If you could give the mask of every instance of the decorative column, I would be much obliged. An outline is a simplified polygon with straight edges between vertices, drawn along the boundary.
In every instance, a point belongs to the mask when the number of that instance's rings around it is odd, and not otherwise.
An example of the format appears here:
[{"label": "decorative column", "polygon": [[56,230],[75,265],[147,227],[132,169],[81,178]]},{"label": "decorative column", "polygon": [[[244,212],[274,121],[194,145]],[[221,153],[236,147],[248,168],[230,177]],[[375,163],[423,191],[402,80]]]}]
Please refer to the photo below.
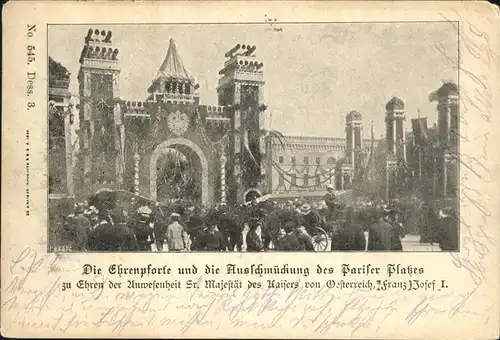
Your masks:
[{"label": "decorative column", "polygon": [[344,189],[344,173],[342,169],[341,168],[340,175],[340,190],[343,191]]},{"label": "decorative column", "polygon": [[389,200],[394,196],[395,196],[395,190],[396,188],[394,187],[398,180],[397,166],[397,161],[392,157],[392,158],[387,160],[386,163],[386,199]]},{"label": "decorative column", "polygon": [[87,196],[92,190],[93,181],[92,180],[91,175],[93,171],[92,161],[93,147],[92,143],[94,134],[94,129],[93,110],[91,100],[91,73],[86,69],[80,71],[79,78],[80,83],[84,82],[81,88],[80,110],[83,111],[83,115],[79,115],[84,119],[80,121],[80,125],[83,132],[84,144],[85,152],[82,157],[83,165],[83,188],[82,186],[83,196]]},{"label": "decorative column", "polygon": [[390,172],[388,164],[386,166],[386,172],[385,176],[386,178],[386,182],[385,199],[387,203],[389,200],[389,193],[390,179],[389,181]]},{"label": "decorative column", "polygon": [[416,146],[416,147],[418,155],[418,173],[419,183],[423,182],[422,181],[422,153],[421,146],[417,145]]},{"label": "decorative column", "polygon": [[73,197],[74,195],[74,190],[73,175],[74,177],[73,168],[73,156],[74,154],[72,137],[73,113],[73,105],[70,103],[67,104],[64,122],[65,128],[66,165],[66,177],[67,195]]},{"label": "decorative column", "polygon": [[394,153],[396,154],[398,148],[396,126],[397,128],[396,120],[393,114],[392,116],[392,123],[393,127],[392,132],[392,141],[394,149]]},{"label": "decorative column", "polygon": [[404,127],[404,122],[405,120],[404,115],[403,117],[399,117],[399,118],[401,121],[402,136],[401,143],[402,143],[401,147],[402,151],[402,155],[401,157],[404,161],[406,164],[406,135]]},{"label": "decorative column", "polygon": [[[115,147],[117,151],[117,156],[115,161],[116,177],[116,182],[117,188],[121,188],[123,183],[124,163],[124,123],[122,117],[121,107],[119,103],[114,103],[113,111],[114,117],[114,123],[116,127],[115,134]],[[119,71],[112,74],[113,80],[112,84],[113,92],[113,99],[120,97]]]},{"label": "decorative column", "polygon": [[139,155],[137,143],[135,144],[134,163],[134,192],[137,196],[139,194],[140,188],[139,174],[140,160],[140,155]]},{"label": "decorative column", "polygon": [[355,147],[356,149],[355,140],[355,125],[353,124],[351,124],[351,156],[350,154],[351,158],[352,169],[354,170],[355,168]]},{"label": "decorative column", "polygon": [[220,158],[220,176],[221,196],[221,203],[226,203],[226,169],[225,171],[226,159],[225,153],[224,151],[225,147],[224,142],[222,145],[221,143]]}]

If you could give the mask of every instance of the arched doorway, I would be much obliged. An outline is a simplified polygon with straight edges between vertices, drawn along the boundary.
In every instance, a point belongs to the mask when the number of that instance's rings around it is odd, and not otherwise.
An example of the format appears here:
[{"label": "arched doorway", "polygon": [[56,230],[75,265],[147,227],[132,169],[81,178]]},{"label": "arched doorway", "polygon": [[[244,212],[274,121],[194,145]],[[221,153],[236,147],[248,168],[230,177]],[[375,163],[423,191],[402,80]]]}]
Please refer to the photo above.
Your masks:
[{"label": "arched doorway", "polygon": [[191,149],[182,152],[177,148],[168,148],[160,156],[157,162],[156,168],[157,172],[157,201],[161,203],[166,203],[180,200],[192,202],[197,205],[201,204],[201,166],[199,158],[195,152]]},{"label": "arched doorway", "polygon": [[205,205],[209,205],[208,180],[208,162],[201,148],[190,140],[182,138],[173,138],[165,141],[156,147],[152,154],[150,162],[150,195],[153,200],[158,200],[158,178],[159,172],[166,171],[165,167],[172,158],[172,155],[177,158],[180,154],[184,155],[185,159],[189,166],[199,168],[199,175],[197,178],[201,187],[201,204]]}]

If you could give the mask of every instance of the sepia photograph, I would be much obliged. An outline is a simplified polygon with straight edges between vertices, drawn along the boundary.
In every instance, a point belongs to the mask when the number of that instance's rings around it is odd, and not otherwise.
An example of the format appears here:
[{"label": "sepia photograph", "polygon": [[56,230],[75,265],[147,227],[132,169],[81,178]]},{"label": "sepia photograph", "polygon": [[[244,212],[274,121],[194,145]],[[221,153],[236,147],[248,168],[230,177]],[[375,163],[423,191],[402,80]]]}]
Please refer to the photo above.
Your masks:
[{"label": "sepia photograph", "polygon": [[237,1],[226,7],[216,2],[34,1],[10,1],[4,9],[3,46],[7,53],[3,59],[2,202],[1,335],[8,338],[103,338],[403,339],[493,339],[499,332],[498,266],[500,149],[495,144],[500,117],[494,114],[498,89],[498,8],[483,2],[454,1],[420,2],[381,1],[313,2]]},{"label": "sepia photograph", "polygon": [[459,146],[458,31],[456,22],[396,22],[288,23],[266,16],[260,24],[200,24],[48,25],[47,47],[48,55],[48,205],[47,240],[49,252],[432,252],[459,251]]}]

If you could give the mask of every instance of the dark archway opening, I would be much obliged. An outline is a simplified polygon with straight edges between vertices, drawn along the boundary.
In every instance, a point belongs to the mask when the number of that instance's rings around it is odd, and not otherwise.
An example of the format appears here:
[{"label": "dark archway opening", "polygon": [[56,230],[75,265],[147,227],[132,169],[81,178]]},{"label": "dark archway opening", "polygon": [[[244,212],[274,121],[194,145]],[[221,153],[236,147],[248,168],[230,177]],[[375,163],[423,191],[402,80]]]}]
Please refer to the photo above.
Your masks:
[{"label": "dark archway opening", "polygon": [[171,145],[159,158],[156,165],[157,175],[156,188],[158,202],[166,204],[176,202],[183,202],[187,204],[201,204],[202,196],[202,169],[201,162],[195,151],[188,147],[183,145]]}]

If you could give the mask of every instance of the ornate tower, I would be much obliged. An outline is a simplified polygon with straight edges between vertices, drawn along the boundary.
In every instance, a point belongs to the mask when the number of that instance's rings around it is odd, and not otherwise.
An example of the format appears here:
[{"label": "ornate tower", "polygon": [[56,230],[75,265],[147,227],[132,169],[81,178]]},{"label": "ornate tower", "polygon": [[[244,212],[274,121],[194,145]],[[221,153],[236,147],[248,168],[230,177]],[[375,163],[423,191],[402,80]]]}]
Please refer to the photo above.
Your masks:
[{"label": "ornate tower", "polygon": [[240,201],[248,190],[261,190],[263,183],[262,177],[265,172],[261,159],[261,154],[265,149],[265,143],[260,132],[260,113],[264,108],[263,87],[264,83],[262,70],[263,64],[254,54],[256,46],[238,44],[224,55],[227,59],[219,73],[221,76],[218,87],[219,105],[232,106],[231,121],[231,127],[233,135],[230,141],[229,174],[229,191],[234,197],[228,197],[228,201]]},{"label": "ornate tower", "polygon": [[436,91],[429,96],[430,101],[437,101],[439,142],[437,150],[436,169],[438,176],[438,189],[435,195],[444,198],[454,198],[453,196],[457,195],[458,181],[458,166],[457,161],[459,125],[458,112],[458,89],[457,85],[451,82],[446,82]]},{"label": "ornate tower", "polygon": [[79,170],[83,172],[80,192],[85,197],[101,187],[120,188],[123,178],[123,156],[124,128],[121,110],[119,104],[119,79],[120,69],[118,63],[118,49],[113,47],[111,39],[112,35],[111,31],[89,29],[88,33],[85,39],[80,58],[81,65],[78,76],[80,99],[80,141]]},{"label": "ornate tower", "polygon": [[362,133],[362,116],[359,112],[355,111],[351,111],[346,117],[346,156],[351,167],[353,177],[356,177],[357,172],[361,169],[362,161],[362,153],[363,149],[362,140],[363,142]]},{"label": "ornate tower", "polygon": [[386,135],[388,152],[395,156],[396,160],[405,159],[406,155],[405,148],[405,134],[404,123],[405,119],[404,108],[404,102],[400,99],[394,96],[386,105]]},{"label": "ornate tower", "polygon": [[185,68],[173,38],[170,38],[166,57],[159,69],[157,76],[148,90],[150,94],[147,100],[155,102],[160,101],[171,103],[176,103],[193,104],[198,105],[199,101],[199,95],[197,91],[199,86],[194,79]]},{"label": "ornate tower", "polygon": [[404,125],[405,118],[404,109],[404,102],[400,99],[394,96],[386,105],[386,116],[385,120],[386,124],[386,143],[387,147],[386,164],[386,199],[389,200],[395,198],[397,194],[396,190],[402,182],[402,174],[397,171],[401,169],[401,165],[405,163],[406,159],[405,132]]}]

